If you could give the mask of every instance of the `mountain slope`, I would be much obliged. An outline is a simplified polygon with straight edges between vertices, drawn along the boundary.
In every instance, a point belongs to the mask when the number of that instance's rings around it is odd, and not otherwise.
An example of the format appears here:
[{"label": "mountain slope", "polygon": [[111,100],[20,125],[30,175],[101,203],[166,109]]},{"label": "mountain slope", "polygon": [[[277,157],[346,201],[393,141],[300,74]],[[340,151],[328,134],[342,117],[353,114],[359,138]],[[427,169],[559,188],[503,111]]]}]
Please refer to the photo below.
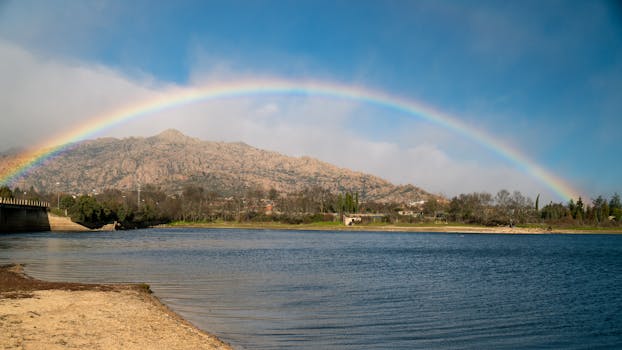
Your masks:
[{"label": "mountain slope", "polygon": [[[396,186],[378,177],[342,168],[308,157],[290,157],[274,152],[261,150],[242,143],[234,143],[203,141],[189,137],[175,130],[167,130],[158,135],[146,138],[131,137],[122,139],[104,138],[80,142],[59,156],[32,171],[21,185],[33,186],[37,189],[52,192],[59,191],[88,193],[94,190],[98,192],[106,188],[115,188],[125,190],[135,190],[138,181],[142,184],[155,184],[170,192],[179,192],[185,184],[194,184],[225,195],[241,194],[250,188],[259,188],[263,190],[274,188],[280,192],[290,193],[317,186],[335,192],[359,192],[362,200],[409,202],[430,198],[430,194],[412,185]],[[0,159],[1,164],[10,164],[10,157],[5,156]]]}]

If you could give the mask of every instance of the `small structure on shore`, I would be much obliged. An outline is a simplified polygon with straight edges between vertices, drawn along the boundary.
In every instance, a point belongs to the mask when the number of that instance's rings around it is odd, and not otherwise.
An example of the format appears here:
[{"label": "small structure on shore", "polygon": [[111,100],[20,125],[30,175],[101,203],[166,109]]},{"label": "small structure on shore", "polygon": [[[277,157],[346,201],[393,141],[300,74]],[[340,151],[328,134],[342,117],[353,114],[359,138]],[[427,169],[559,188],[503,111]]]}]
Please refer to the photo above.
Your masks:
[{"label": "small structure on shore", "polygon": [[358,223],[362,223],[363,221],[370,222],[377,222],[382,220],[386,215],[384,214],[374,214],[367,213],[363,214],[343,214],[343,223],[347,226],[351,226]]}]

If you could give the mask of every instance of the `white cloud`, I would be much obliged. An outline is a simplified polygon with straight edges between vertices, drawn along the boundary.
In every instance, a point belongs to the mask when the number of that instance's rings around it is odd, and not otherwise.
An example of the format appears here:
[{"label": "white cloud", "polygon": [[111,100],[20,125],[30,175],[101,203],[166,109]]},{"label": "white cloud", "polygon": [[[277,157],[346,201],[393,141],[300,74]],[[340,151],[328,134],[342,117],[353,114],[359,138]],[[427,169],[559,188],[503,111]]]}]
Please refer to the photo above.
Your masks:
[{"label": "white cloud", "polygon": [[[414,131],[407,133],[399,129],[406,124],[392,126],[397,134],[379,137],[368,128],[362,133],[357,123],[367,106],[353,101],[347,101],[310,96],[246,96],[239,98],[198,103],[159,112],[129,121],[106,131],[101,136],[153,135],[167,128],[176,128],[192,136],[210,140],[242,141],[254,146],[296,156],[309,155],[339,166],[371,173],[397,183],[412,183],[432,192],[453,195],[463,192],[488,190],[493,193],[502,188],[517,189],[531,196],[547,190],[531,178],[502,162],[484,162],[472,159],[456,159],[446,151],[452,144],[446,130],[439,130],[427,123],[420,125],[415,122],[407,125]],[[185,88],[180,86],[162,84],[149,77],[129,77],[109,68],[72,61],[66,62],[44,59],[8,42],[0,41],[0,105],[4,106],[0,134],[0,150],[15,146],[25,146],[43,140],[51,139],[67,130],[86,123],[93,117],[121,107]],[[386,129],[386,119],[372,121],[378,129]],[[205,80],[196,78],[195,84],[205,84]],[[437,133],[442,137],[425,137]],[[227,78],[219,72],[221,80]]]},{"label": "white cloud", "polygon": [[257,111],[257,115],[264,116],[274,115],[276,113],[280,111],[280,109],[278,105],[274,103],[268,103],[260,107]]},{"label": "white cloud", "polygon": [[16,146],[22,146],[50,138],[85,122],[99,113],[140,100],[151,98],[157,94],[171,88],[164,86],[150,86],[152,79],[141,81],[133,80],[107,67],[88,65],[76,61],[62,62],[38,57],[19,47],[0,40],[0,92],[0,103],[3,107],[2,126],[0,149]]}]

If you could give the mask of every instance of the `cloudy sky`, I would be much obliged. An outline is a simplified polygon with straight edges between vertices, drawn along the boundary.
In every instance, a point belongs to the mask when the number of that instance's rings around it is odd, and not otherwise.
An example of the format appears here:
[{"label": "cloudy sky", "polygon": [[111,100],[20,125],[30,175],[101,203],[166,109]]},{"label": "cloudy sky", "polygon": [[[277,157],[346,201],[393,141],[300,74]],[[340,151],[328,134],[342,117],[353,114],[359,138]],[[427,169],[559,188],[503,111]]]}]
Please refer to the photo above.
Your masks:
[{"label": "cloudy sky", "polygon": [[[376,90],[405,100],[423,102],[496,139],[567,182],[586,196],[622,192],[622,9],[616,2],[596,1],[140,1],[0,1],[0,151],[32,145],[55,137],[108,111],[192,88],[249,80],[317,81]],[[449,196],[475,191],[519,190],[533,198],[541,192],[545,200],[562,201],[549,187],[520,166],[479,143],[425,119],[364,102],[311,95],[253,95],[194,104],[159,112],[101,131],[97,136],[150,136],[170,127],[205,140],[237,141],[295,156],[308,155],[342,166],[378,175],[396,183],[411,183],[433,192]]]}]

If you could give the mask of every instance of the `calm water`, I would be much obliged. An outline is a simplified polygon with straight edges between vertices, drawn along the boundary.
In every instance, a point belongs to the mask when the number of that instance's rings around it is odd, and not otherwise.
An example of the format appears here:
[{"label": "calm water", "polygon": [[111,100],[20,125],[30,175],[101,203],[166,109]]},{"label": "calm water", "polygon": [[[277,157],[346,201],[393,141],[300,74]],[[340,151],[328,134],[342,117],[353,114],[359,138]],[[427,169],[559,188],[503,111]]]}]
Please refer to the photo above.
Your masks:
[{"label": "calm water", "polygon": [[27,263],[27,273],[42,279],[93,282],[147,282],[162,300],[196,325],[217,335],[241,349],[403,349],[558,348],[573,349],[622,348],[622,236],[588,235],[547,235],[543,236],[314,232],[183,229],[171,230],[153,229],[126,232],[106,233],[0,235],[0,264],[11,262]]}]

